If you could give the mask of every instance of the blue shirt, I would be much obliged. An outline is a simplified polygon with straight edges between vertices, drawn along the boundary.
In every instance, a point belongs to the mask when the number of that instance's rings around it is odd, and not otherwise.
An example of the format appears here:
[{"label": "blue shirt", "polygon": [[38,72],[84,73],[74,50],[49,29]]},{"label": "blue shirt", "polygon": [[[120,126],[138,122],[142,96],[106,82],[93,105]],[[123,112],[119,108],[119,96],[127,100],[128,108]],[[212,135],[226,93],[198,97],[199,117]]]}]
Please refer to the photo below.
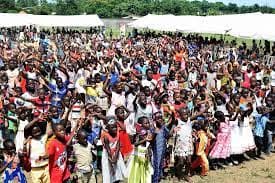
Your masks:
[{"label": "blue shirt", "polygon": [[110,84],[112,86],[116,84],[117,83],[119,78],[119,74],[115,72],[116,73],[111,73]]},{"label": "blue shirt", "polygon": [[266,124],[269,120],[267,116],[265,115],[257,114],[255,117],[255,122],[254,135],[260,137],[264,137],[264,132],[266,125]]},{"label": "blue shirt", "polygon": [[58,88],[56,84],[52,84],[52,83],[49,84],[49,88],[50,88],[52,93],[51,98],[51,104],[54,106],[59,106],[61,105],[61,101],[65,96],[67,94],[69,81],[68,80],[64,82],[62,87],[60,88]]}]

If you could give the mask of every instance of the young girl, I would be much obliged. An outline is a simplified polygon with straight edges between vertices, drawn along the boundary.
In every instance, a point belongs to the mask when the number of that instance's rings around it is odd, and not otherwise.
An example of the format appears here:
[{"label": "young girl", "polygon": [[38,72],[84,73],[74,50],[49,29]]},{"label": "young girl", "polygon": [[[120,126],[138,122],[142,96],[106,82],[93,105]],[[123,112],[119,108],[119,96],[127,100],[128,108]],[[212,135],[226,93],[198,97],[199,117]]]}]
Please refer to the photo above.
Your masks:
[{"label": "young girl", "polygon": [[142,126],[141,127],[137,132],[134,154],[130,162],[129,167],[129,172],[128,183],[150,183],[152,182],[152,178],[153,170],[150,160],[150,151],[151,153],[150,142],[151,142],[153,138],[153,134],[151,130],[150,131],[150,126],[149,119],[146,117],[140,117],[138,120],[138,124]]},{"label": "young girl", "polygon": [[241,144],[239,143],[241,138],[240,131],[240,129],[238,121],[239,112],[238,111],[236,112],[232,103],[228,103],[227,105],[226,103],[226,107],[230,118],[229,119],[229,123],[231,130],[230,128],[231,134],[231,150],[230,155],[231,153],[231,159],[233,164],[238,164],[238,161],[235,160],[235,156],[243,153]]},{"label": "young girl", "polygon": [[106,132],[102,134],[103,149],[102,156],[102,169],[103,183],[112,183],[121,181],[125,178],[126,168],[120,151],[119,132],[117,128],[117,123],[116,125],[115,119],[110,119],[106,127],[107,131]]},{"label": "young girl", "polygon": [[155,123],[155,137],[152,145],[153,153],[153,163],[154,171],[152,183],[159,183],[163,175],[163,166],[167,144],[167,140],[169,136],[169,131],[165,124],[164,123],[163,117],[161,113],[159,112],[158,112],[153,115],[153,119]]},{"label": "young girl", "polygon": [[[194,117],[188,117],[188,109],[184,108],[180,108],[178,112],[179,113],[179,117],[177,120],[177,125],[175,128],[176,137],[175,144],[175,167],[176,171],[175,174],[176,176],[180,181],[183,177],[186,181],[191,182],[191,180],[189,176],[190,172],[191,164],[191,157],[193,153],[193,148],[192,129],[192,125],[191,121]],[[182,169],[185,165],[185,172],[182,172]]]},{"label": "young girl", "polygon": [[224,160],[229,157],[230,157],[231,149],[231,132],[230,127],[228,123],[225,118],[224,113],[220,111],[216,111],[214,115],[214,116],[219,124],[219,128],[215,144],[209,155],[209,156],[211,159]]},{"label": "young girl", "polygon": [[250,126],[250,116],[252,112],[253,108],[252,104],[250,103],[248,103],[246,108],[241,107],[241,115],[239,121],[240,129],[240,133],[241,137],[239,143],[240,143],[242,147],[242,151],[245,152],[255,149],[255,143],[254,138],[251,127]]},{"label": "young girl", "polygon": [[202,176],[206,176],[208,174],[209,170],[209,164],[206,151],[208,143],[208,137],[205,126],[207,126],[203,124],[203,125],[196,123],[194,129],[195,127],[197,139],[196,148],[196,153],[197,157],[195,161],[193,162],[192,163],[192,169],[194,169],[198,167],[199,166],[201,166],[202,169],[201,174]]},{"label": "young girl", "polygon": [[[124,106],[121,106],[117,108],[116,107],[115,112],[116,118],[118,119],[117,123],[119,132],[120,150],[121,153],[124,159],[128,157],[131,153],[133,150],[133,146],[132,146],[130,138],[126,130],[126,126],[124,122],[128,117],[130,113],[127,110]],[[126,116],[125,113],[125,112],[127,112]]]}]

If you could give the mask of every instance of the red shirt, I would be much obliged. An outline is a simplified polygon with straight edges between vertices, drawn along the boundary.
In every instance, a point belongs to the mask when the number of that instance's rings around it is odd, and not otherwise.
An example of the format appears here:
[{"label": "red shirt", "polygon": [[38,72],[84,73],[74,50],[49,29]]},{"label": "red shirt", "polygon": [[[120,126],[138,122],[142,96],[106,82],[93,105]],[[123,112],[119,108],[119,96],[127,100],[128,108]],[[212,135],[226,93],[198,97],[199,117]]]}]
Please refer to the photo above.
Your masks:
[{"label": "red shirt", "polygon": [[42,100],[38,97],[37,97],[33,99],[32,98],[32,102],[33,102],[35,106],[37,111],[41,113],[47,113],[51,104],[50,100],[50,96],[48,95],[49,96],[45,96],[44,100]]},{"label": "red shirt", "polygon": [[133,144],[132,146],[130,138],[129,136],[126,131],[127,130],[121,129],[120,125],[123,126],[123,128],[126,128],[125,124],[123,123],[125,122],[119,122],[120,126],[119,124],[118,126],[119,134],[120,147],[120,151],[123,157],[124,158],[131,154],[131,153],[133,150]]},{"label": "red shirt", "polygon": [[161,77],[161,74],[157,73],[158,74],[152,74],[152,79],[157,80],[155,81],[159,81]]},{"label": "red shirt", "polygon": [[[66,144],[54,138],[49,143],[47,147],[47,151],[49,156],[49,166],[50,182],[53,183],[61,183],[65,180],[66,180],[70,177],[70,173],[67,164],[67,157]],[[70,137],[66,136],[66,142],[69,138]]]}]

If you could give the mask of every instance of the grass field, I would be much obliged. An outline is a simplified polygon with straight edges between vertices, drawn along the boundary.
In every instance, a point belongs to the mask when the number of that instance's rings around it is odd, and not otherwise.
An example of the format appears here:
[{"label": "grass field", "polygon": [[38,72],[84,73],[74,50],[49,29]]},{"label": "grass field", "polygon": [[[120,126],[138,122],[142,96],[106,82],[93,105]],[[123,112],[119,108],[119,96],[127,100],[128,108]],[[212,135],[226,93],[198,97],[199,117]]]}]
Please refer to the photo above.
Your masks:
[{"label": "grass field", "polygon": [[[268,157],[267,156],[265,160],[254,160],[248,161],[237,166],[226,167],[224,170],[210,171],[209,175],[205,177],[201,178],[200,176],[193,176],[192,179],[195,183],[275,183],[275,154],[271,155],[273,156]],[[169,178],[166,179],[168,180],[164,180],[160,183],[178,183],[180,182],[175,179]],[[98,183],[102,183],[102,178],[100,175],[98,178]],[[28,183],[32,183],[30,179],[30,175],[28,174],[27,173]],[[128,181],[124,181],[125,183]]]}]

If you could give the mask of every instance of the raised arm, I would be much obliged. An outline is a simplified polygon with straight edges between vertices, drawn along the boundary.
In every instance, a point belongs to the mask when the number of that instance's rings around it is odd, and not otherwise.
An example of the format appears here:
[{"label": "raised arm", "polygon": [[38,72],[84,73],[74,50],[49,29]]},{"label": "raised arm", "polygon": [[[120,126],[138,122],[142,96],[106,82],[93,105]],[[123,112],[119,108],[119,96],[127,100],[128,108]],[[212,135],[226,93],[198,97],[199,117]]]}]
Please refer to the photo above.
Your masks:
[{"label": "raised arm", "polygon": [[112,76],[108,75],[108,77],[104,83],[103,87],[103,91],[109,96],[113,95],[112,94],[109,88],[110,78]]}]

